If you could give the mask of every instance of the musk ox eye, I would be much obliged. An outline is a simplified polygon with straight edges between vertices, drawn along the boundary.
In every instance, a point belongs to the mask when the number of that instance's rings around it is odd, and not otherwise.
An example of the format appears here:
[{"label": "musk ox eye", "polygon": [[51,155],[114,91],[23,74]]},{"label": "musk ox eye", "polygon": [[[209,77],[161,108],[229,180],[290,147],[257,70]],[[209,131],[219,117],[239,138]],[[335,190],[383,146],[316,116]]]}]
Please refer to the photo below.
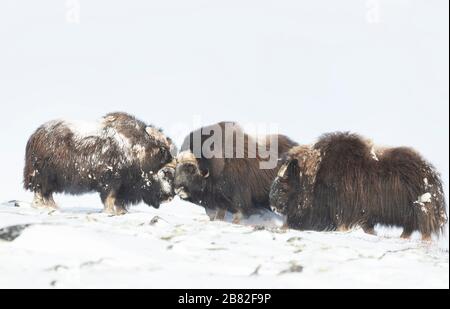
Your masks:
[{"label": "musk ox eye", "polygon": [[159,150],[161,157],[162,164],[163,163],[168,163],[171,159],[170,154],[166,148],[162,147],[160,147]]},{"label": "musk ox eye", "polygon": [[208,178],[210,175],[209,169],[205,169],[207,170],[202,171],[202,175],[204,178]]},{"label": "musk ox eye", "polygon": [[163,172],[165,178],[170,178],[172,176],[172,172],[166,170],[164,171]]}]

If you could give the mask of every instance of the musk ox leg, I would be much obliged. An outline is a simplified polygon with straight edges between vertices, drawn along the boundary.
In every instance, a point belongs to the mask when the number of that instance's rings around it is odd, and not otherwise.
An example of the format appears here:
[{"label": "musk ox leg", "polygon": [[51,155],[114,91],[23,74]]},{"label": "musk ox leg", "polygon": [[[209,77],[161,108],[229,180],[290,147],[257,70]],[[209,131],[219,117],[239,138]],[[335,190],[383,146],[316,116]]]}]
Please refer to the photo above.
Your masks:
[{"label": "musk ox leg", "polygon": [[39,192],[35,192],[33,201],[32,203],[32,207],[36,208],[40,208],[57,209],[57,206],[53,198],[53,197],[52,193],[45,194],[45,195]]},{"label": "musk ox leg", "polygon": [[338,232],[347,232],[349,231],[349,227],[345,225],[339,225],[336,230]]},{"label": "musk ox leg", "polygon": [[209,208],[205,207],[205,212],[208,217],[209,217],[210,221],[213,221],[216,215],[217,211],[216,209]]},{"label": "musk ox leg", "polygon": [[432,241],[432,237],[431,234],[427,233],[422,233],[422,241],[426,242],[430,242]]},{"label": "musk ox leg", "polygon": [[224,221],[225,219],[226,214],[226,210],[224,209],[218,209],[213,220],[214,221],[221,220],[219,221]]},{"label": "musk ox leg", "polygon": [[40,192],[35,192],[34,194],[34,198],[32,204],[33,207],[36,208],[44,208],[45,206],[44,198]]},{"label": "musk ox leg", "polygon": [[237,212],[233,214],[233,218],[232,223],[235,224],[240,224],[241,221],[244,216],[242,212]]},{"label": "musk ox leg", "polygon": [[409,228],[404,228],[402,233],[400,237],[403,239],[410,239],[411,236],[413,232],[413,230]]},{"label": "musk ox leg", "polygon": [[361,225],[363,226],[361,226],[364,232],[370,235],[374,235],[375,236],[377,235],[373,224],[365,223],[363,224]]},{"label": "musk ox leg", "polygon": [[123,215],[127,213],[127,211],[123,205],[121,205],[116,196],[116,192],[112,191],[110,192],[109,192],[104,201],[104,208],[103,212],[112,215]]}]

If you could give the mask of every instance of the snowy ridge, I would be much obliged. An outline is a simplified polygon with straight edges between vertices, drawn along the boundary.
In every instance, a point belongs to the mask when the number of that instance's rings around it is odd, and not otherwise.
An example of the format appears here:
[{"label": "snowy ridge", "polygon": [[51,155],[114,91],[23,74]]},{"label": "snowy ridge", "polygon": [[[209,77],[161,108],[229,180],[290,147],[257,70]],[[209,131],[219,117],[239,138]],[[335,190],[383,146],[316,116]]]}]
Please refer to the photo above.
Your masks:
[{"label": "snowy ridge", "polygon": [[370,236],[359,230],[347,233],[329,232],[304,232],[281,229],[282,219],[272,214],[251,218],[242,225],[235,225],[228,222],[211,222],[202,208],[176,200],[156,210],[145,206],[132,207],[130,214],[119,217],[110,217],[100,212],[100,208],[64,208],[55,212],[32,209],[25,203],[0,205],[0,231],[7,226],[27,225],[13,241],[0,241],[0,288],[28,287],[83,288],[303,288],[402,288],[449,288],[449,263],[448,246],[435,243],[428,244],[415,239],[407,241],[398,238],[397,231],[392,232],[380,231],[383,236]]}]

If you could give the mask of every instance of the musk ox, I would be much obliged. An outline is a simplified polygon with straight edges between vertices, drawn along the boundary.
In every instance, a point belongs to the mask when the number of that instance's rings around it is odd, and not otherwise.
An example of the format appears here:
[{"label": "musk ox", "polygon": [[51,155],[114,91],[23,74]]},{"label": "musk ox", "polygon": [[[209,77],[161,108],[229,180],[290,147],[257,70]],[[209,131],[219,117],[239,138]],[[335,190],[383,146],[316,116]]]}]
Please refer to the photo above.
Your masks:
[{"label": "musk ox", "polygon": [[[248,216],[255,213],[264,208],[270,209],[269,198],[270,186],[276,176],[279,166],[278,155],[284,153],[296,144],[285,136],[279,135],[266,136],[263,140],[258,141],[247,134],[234,122],[222,122],[217,124],[191,132],[186,138],[177,159],[174,185],[176,194],[182,199],[204,207],[212,220],[223,220],[227,211],[233,213],[233,222],[238,223],[243,216]],[[271,160],[273,164],[266,166],[262,163],[269,163]],[[195,140],[198,136],[197,146]],[[212,139],[216,143],[211,143]]]},{"label": "musk ox", "polygon": [[89,192],[99,192],[106,213],[118,215],[126,213],[128,205],[143,202],[156,208],[174,196],[173,189],[174,168],[172,155],[173,147],[172,141],[159,130],[125,113],[110,113],[97,122],[91,123],[72,122],[61,120],[51,121],[41,126],[30,138],[27,144],[24,173],[24,189],[34,192],[33,206],[56,208],[52,193],[65,193],[77,195]]},{"label": "musk ox", "polygon": [[270,195],[271,205],[279,212],[287,216],[287,226],[303,230],[343,230],[359,225],[368,233],[374,233],[375,224],[403,227],[402,238],[409,238],[414,231],[420,231],[424,240],[428,240],[433,233],[440,234],[447,220],[445,200],[440,176],[435,169],[411,148],[377,148],[369,141],[355,134],[345,133],[324,134],[315,145],[294,147],[284,158],[284,164],[272,186]]}]

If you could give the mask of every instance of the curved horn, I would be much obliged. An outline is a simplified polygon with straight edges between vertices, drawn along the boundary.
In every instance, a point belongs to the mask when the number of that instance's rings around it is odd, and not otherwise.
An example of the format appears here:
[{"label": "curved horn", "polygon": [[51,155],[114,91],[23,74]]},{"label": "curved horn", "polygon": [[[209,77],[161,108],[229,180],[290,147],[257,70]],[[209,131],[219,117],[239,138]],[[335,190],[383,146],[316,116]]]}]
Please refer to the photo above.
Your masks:
[{"label": "curved horn", "polygon": [[286,177],[286,173],[288,165],[289,164],[285,164],[279,169],[278,173],[278,177],[284,178]]},{"label": "curved horn", "polygon": [[209,169],[207,169],[205,174],[203,176],[204,178],[208,178],[210,176],[210,172]]}]

